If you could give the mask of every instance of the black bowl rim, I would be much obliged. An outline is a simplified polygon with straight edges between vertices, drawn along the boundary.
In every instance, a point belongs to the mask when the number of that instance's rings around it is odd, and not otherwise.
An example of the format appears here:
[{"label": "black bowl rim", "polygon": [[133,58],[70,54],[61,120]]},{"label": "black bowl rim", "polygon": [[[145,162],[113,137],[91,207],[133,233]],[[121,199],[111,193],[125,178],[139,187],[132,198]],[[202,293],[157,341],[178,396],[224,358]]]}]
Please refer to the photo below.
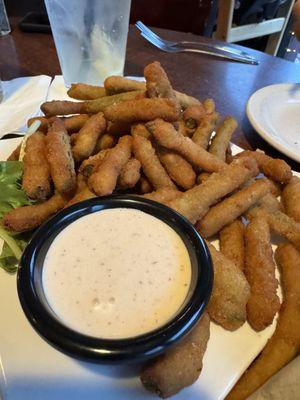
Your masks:
[{"label": "black bowl rim", "polygon": [[[144,360],[158,355],[165,351],[168,347],[183,337],[192,329],[203,313],[211,295],[213,280],[213,272],[210,254],[205,242],[190,222],[184,217],[172,209],[160,203],[134,195],[113,195],[109,196],[92,198],[65,208],[38,228],[23,253],[17,275],[17,287],[20,303],[27,318],[35,330],[48,342],[53,346],[63,352],[77,358],[95,362],[134,362]],[[34,278],[34,270],[36,258],[40,248],[48,239],[46,233],[58,231],[80,217],[103,209],[120,208],[118,207],[140,209],[168,223],[183,238],[188,238],[192,243],[190,247],[194,253],[197,260],[201,265],[201,272],[198,276],[194,291],[185,307],[173,318],[169,322],[155,330],[137,337],[122,339],[100,339],[82,334],[71,329],[61,323],[50,314],[41,302],[35,289]]]}]

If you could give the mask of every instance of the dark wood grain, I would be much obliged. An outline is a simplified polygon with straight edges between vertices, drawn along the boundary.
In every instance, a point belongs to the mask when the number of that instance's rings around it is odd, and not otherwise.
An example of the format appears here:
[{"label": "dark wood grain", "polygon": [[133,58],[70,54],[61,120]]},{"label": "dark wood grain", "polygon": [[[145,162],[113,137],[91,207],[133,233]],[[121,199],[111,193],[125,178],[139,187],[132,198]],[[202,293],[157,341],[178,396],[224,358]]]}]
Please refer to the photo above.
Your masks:
[{"label": "dark wood grain", "polygon": [[[246,50],[261,61],[259,66],[246,65],[202,55],[188,53],[172,54],[160,51],[141,38],[134,26],[130,27],[128,41],[125,71],[125,75],[142,75],[144,66],[148,63],[156,60],[160,61],[167,72],[174,87],[178,89],[201,99],[211,97],[215,99],[218,111],[223,115],[232,114],[239,122],[239,127],[232,141],[244,148],[260,148],[270,155],[285,158],[265,142],[252,128],[246,116],[246,103],[251,94],[261,87],[275,83],[300,82],[300,67],[290,62],[249,49]],[[16,27],[16,20],[12,21],[13,30],[12,34],[0,38],[0,75],[3,80],[12,79],[20,76],[44,74],[53,75],[61,73],[52,37],[46,34],[21,33]],[[182,40],[198,40],[198,37],[192,34],[156,29],[159,33],[167,39]],[[289,161],[295,169],[299,169],[299,164]],[[212,40],[202,38],[201,40]]]}]

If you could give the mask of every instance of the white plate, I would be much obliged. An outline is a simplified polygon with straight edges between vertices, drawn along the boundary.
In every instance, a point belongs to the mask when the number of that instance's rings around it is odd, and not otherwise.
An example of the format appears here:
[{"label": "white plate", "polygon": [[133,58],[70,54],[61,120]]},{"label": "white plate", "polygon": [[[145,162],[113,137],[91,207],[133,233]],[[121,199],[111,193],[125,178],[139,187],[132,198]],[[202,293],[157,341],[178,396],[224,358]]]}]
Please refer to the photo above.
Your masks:
[{"label": "white plate", "polygon": [[[0,336],[0,398],[4,400],[63,400],[67,399],[78,400],[94,400],[98,399],[113,400],[157,400],[156,396],[144,390],[138,378],[139,367],[97,365],[79,361],[67,356],[56,350],[48,344],[36,333],[28,322],[23,313],[18,300],[15,277],[0,270],[0,319],[1,323]],[[264,331],[258,333],[252,330],[247,323],[235,332],[229,332],[211,322],[211,334],[204,360],[204,366],[200,377],[195,384],[185,389],[172,398],[179,400],[222,400],[252,361],[260,352],[275,329],[276,321]],[[4,160],[17,145],[20,139],[0,140],[0,160]],[[242,150],[237,147],[233,146],[234,154]]]},{"label": "white plate", "polygon": [[274,147],[291,158],[299,162],[300,160],[300,84],[278,84],[265,87],[255,92],[248,101],[247,106],[247,115],[254,129],[268,142]]}]

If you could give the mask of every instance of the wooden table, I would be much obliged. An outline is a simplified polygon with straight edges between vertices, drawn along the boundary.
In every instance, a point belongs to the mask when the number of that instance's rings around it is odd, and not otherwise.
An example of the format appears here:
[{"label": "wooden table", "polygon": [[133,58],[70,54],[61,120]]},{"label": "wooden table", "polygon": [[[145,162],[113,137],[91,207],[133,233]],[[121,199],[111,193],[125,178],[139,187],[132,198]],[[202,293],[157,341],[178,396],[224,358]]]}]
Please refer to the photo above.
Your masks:
[{"label": "wooden table", "polygon": [[[160,61],[167,72],[174,88],[192,95],[201,99],[211,97],[215,99],[218,111],[223,115],[231,114],[239,121],[239,128],[233,138],[233,142],[244,148],[260,148],[270,155],[283,158],[283,156],[266,143],[252,128],[245,113],[245,108],[249,96],[261,87],[275,83],[300,82],[300,67],[290,62],[250,49],[246,49],[260,61],[260,66],[255,66],[227,61],[208,56],[188,53],[173,54],[161,52],[142,38],[135,27],[131,26],[129,32],[125,70],[125,74],[141,76],[145,65],[155,60]],[[22,76],[45,74],[53,76],[61,73],[52,36],[47,34],[29,33],[23,33],[16,26],[17,21],[13,19],[12,24],[13,30],[11,34],[0,38],[0,76],[3,80],[7,80]],[[176,40],[197,40],[198,37],[192,34],[157,29],[156,31],[167,39]],[[295,169],[300,169],[298,164],[288,160]]]}]

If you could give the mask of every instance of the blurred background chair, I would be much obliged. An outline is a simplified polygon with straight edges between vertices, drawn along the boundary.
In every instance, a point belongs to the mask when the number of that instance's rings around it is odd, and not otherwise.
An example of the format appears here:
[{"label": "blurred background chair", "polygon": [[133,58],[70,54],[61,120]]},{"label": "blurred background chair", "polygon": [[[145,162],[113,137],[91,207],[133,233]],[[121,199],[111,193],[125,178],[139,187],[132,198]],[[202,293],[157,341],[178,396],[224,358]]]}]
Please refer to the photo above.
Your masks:
[{"label": "blurred background chair", "polygon": [[215,38],[229,42],[240,42],[250,39],[268,36],[265,42],[265,52],[273,55],[277,55],[278,51],[288,23],[295,0],[242,0],[238,1],[234,0],[223,0],[218,2],[218,13],[216,31],[214,35]]}]

